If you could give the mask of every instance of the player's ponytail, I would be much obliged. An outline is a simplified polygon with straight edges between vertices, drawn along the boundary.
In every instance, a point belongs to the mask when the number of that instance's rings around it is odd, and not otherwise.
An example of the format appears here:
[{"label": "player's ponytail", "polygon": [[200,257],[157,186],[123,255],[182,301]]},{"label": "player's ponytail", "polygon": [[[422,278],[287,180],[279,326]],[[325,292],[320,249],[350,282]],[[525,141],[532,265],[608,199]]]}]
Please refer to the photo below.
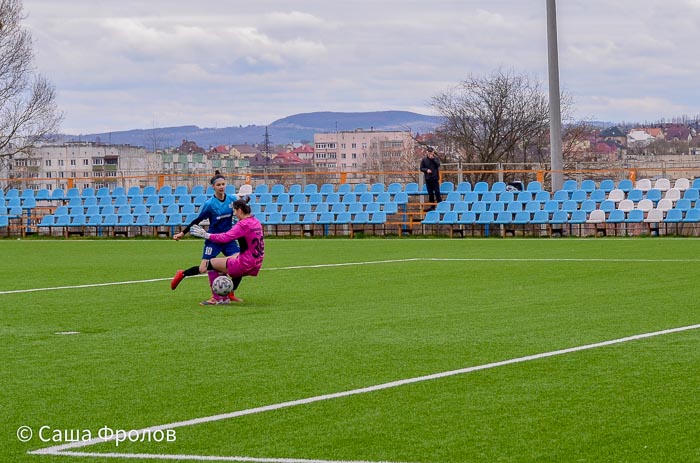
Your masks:
[{"label": "player's ponytail", "polygon": [[224,179],[225,181],[225,177],[223,176],[219,170],[215,170],[215,174],[214,175],[210,180],[210,184],[213,185],[215,184],[218,179]]}]

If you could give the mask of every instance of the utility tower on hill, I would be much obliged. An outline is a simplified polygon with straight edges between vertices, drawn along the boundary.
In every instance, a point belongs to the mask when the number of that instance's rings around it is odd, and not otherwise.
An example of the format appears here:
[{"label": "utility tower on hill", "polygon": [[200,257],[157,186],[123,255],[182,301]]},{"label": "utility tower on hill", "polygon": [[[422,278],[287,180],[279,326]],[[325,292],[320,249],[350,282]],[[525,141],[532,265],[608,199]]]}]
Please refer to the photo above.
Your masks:
[{"label": "utility tower on hill", "polygon": [[265,132],[264,136],[263,149],[263,154],[267,157],[271,156],[270,155],[270,138],[267,126]]}]

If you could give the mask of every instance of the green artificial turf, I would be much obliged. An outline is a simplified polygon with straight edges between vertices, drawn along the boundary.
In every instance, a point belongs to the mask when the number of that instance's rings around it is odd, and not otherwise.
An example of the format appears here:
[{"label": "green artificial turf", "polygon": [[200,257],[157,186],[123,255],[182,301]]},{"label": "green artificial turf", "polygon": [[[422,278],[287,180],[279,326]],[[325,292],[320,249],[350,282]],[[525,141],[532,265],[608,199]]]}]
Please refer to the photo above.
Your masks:
[{"label": "green artificial turf", "polygon": [[[245,278],[237,294],[245,303],[203,308],[196,303],[208,297],[207,277],[186,279],[175,292],[168,288],[175,270],[199,263],[202,241],[0,240],[0,335],[2,418],[0,425],[0,462],[114,462],[113,458],[31,455],[26,452],[66,442],[41,442],[38,429],[98,431],[103,428],[134,430],[340,392],[700,323],[696,282],[700,274],[700,239],[431,240],[395,239],[337,240],[267,240],[265,267],[258,278]],[[239,417],[175,428],[175,442],[111,442],[75,449],[79,452],[346,461],[428,462],[700,461],[700,329],[685,331]],[[28,443],[18,441],[16,429],[26,425],[36,434]]]}]

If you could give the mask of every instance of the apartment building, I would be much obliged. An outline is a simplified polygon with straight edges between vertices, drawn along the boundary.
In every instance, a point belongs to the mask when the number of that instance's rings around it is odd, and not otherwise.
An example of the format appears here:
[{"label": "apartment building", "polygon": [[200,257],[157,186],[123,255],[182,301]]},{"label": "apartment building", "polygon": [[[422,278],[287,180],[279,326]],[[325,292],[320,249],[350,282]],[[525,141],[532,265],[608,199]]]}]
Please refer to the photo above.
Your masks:
[{"label": "apartment building", "polygon": [[320,170],[352,172],[389,170],[403,164],[405,159],[412,158],[414,151],[414,141],[409,131],[379,131],[358,129],[353,131],[342,131],[327,133],[314,133],[314,154],[313,158],[314,166]]},{"label": "apartment building", "polygon": [[157,171],[159,164],[152,153],[147,153],[145,148],[128,145],[108,145],[91,142],[68,142],[61,144],[48,144],[36,147],[31,153],[15,155],[6,167],[6,171],[0,173],[0,177],[21,179],[24,188],[53,190],[59,188],[66,189],[70,185],[81,189],[90,188],[125,186],[119,182],[118,177],[132,175],[146,175]]}]

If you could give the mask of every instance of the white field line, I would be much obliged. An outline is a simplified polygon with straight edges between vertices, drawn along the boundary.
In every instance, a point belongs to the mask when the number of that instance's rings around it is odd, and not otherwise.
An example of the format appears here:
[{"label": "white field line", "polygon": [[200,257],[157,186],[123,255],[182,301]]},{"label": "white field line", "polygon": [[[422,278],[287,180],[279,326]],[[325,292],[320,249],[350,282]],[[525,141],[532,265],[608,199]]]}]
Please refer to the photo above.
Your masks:
[{"label": "white field line", "polygon": [[[389,382],[372,386],[274,404],[221,414],[154,426],[132,431],[140,436],[148,433],[196,425],[287,408],[384,390],[421,382],[444,378],[489,369],[583,351],[664,335],[698,329],[700,324],[686,326],[636,335],[574,347],[531,355],[454,370]],[[88,440],[68,443],[28,452],[32,454],[49,455],[63,455],[65,451],[94,445],[115,440],[115,436],[110,438],[96,438]],[[273,462],[278,460],[230,460],[233,461],[254,461]],[[79,454],[83,456],[95,456],[90,454]],[[120,458],[131,458],[115,454]],[[293,462],[298,460],[281,460]],[[104,453],[98,456],[105,457]],[[73,454],[78,457],[78,452]]]},{"label": "white field line", "polygon": [[[403,259],[325,264],[305,265],[270,268],[263,268],[262,271],[279,271],[305,269],[369,265],[426,261],[445,262],[561,262],[587,262],[636,263],[699,263],[700,259],[621,259],[599,258],[409,258]],[[0,295],[25,293],[60,290],[100,287],[168,281],[173,277],[90,284],[25,289],[0,291]]]},{"label": "white field line", "polygon": [[235,456],[217,456],[195,455],[159,454],[133,454],[84,452],[69,452],[57,452],[50,455],[81,457],[106,458],[131,459],[173,460],[180,461],[222,461],[243,462],[266,463],[400,463],[398,462],[366,461],[359,461],[355,460],[351,461],[331,460],[304,459],[286,458],[266,458]]}]

